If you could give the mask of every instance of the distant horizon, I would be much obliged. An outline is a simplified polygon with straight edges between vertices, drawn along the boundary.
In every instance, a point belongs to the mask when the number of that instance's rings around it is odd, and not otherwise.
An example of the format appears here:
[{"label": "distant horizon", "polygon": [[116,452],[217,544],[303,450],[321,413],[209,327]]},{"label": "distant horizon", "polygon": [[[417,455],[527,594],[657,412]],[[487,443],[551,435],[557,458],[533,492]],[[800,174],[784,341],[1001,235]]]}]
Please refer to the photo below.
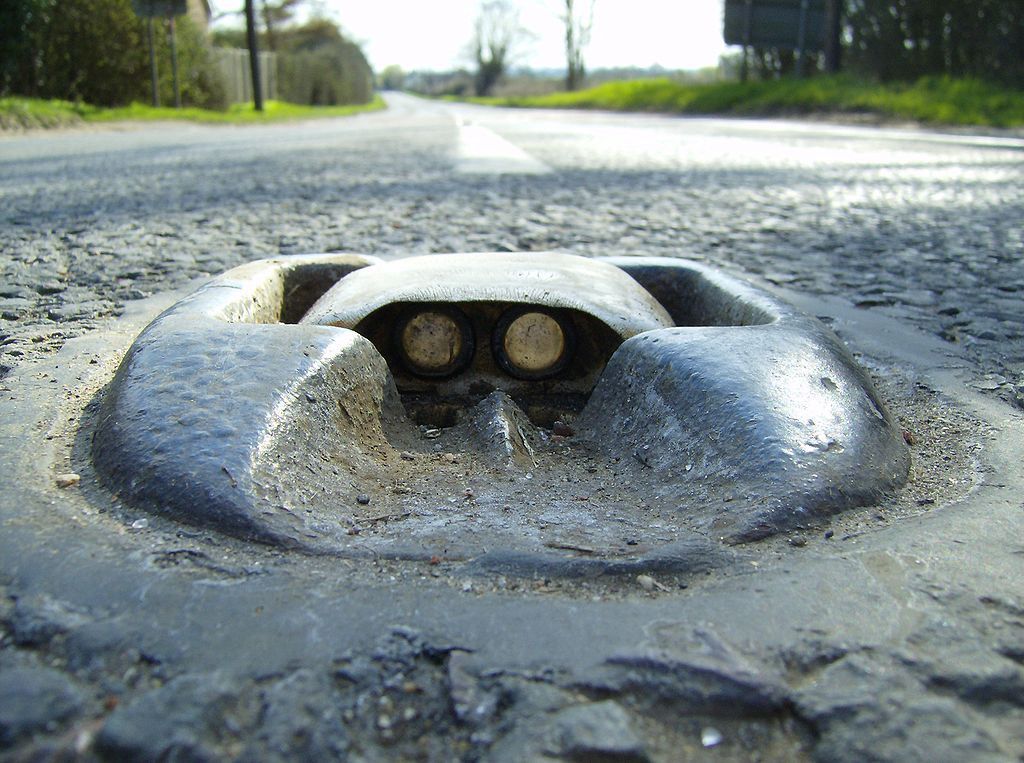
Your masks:
[{"label": "distant horizon", "polygon": [[[691,71],[716,66],[721,55],[729,51],[722,38],[722,0],[595,0],[592,40],[583,53],[589,70],[624,68],[646,69],[659,66],[669,71]],[[412,0],[392,0],[376,3],[347,3],[342,0],[309,0],[303,19],[315,14],[334,20],[362,48],[376,72],[394,64],[406,71],[442,72],[473,67],[468,51],[480,0],[435,0],[430,5]],[[514,69],[550,70],[565,69],[563,29],[557,13],[563,4],[557,0],[519,0],[521,22],[534,37],[511,62]],[[215,12],[229,12],[241,5],[241,0],[211,0]],[[217,26],[237,26],[241,18],[236,19]],[[424,41],[424,30],[430,30],[429,40]]]},{"label": "distant horizon", "polygon": [[[717,67],[717,63],[695,69],[670,68],[656,64],[649,66],[626,65],[604,66],[587,66],[587,75],[615,71],[631,71],[655,73],[659,72],[670,73],[694,73]],[[542,67],[520,66],[514,65],[508,71],[513,76],[522,74],[538,76],[564,77],[568,68],[564,64],[560,66]],[[405,73],[442,74],[458,72],[464,70],[469,72],[472,68],[467,62],[459,65],[445,69],[401,69]],[[374,71],[382,71],[381,68]]]}]

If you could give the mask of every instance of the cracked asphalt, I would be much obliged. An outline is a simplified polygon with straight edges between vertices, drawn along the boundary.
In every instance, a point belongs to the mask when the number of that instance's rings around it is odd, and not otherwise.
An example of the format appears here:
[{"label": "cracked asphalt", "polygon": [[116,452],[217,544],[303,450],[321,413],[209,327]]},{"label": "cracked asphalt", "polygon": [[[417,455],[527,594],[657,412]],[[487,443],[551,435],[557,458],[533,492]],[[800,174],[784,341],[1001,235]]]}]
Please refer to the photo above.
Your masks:
[{"label": "cracked asphalt", "polygon": [[[1024,605],[1020,448],[1024,386],[1024,137],[815,123],[501,110],[430,102],[392,94],[389,111],[345,119],[263,127],[132,125],[0,137],[0,518],[0,758],[177,759],[671,760],[712,756],[720,760],[1019,760],[1024,754]],[[555,249],[578,254],[679,256],[705,261],[786,295],[832,324],[893,398],[927,396],[927,406],[907,406],[908,440],[934,438],[912,501],[919,515],[895,518],[872,508],[835,527],[741,550],[742,568],[647,581],[556,580],[466,575],[446,564],[336,563],[253,547],[123,507],[96,484],[88,460],[89,412],[133,334],[195,280],[263,256],[338,251],[384,255]],[[81,481],[59,489],[54,478],[68,471]]]}]

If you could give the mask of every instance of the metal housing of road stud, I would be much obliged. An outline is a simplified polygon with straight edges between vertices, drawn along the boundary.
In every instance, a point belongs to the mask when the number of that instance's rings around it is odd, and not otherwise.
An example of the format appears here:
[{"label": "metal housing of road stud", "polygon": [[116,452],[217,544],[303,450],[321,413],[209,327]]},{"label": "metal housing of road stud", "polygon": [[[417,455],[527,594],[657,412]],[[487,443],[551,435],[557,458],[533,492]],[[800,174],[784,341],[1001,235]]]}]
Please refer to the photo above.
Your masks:
[{"label": "metal housing of road stud", "polygon": [[258,261],[227,272],[164,312],[134,342],[104,396],[94,437],[93,460],[108,486],[127,500],[163,515],[261,542],[351,556],[464,559],[484,567],[571,573],[693,568],[732,543],[762,538],[854,506],[869,504],[906,481],[908,450],[870,382],[826,327],[758,289],[692,261],[657,258],[583,258],[551,253],[435,255],[389,261],[356,255],[310,255]]},{"label": "metal housing of road stud", "polygon": [[554,420],[580,412],[608,360],[623,340],[643,332],[675,325],[665,308],[621,269],[600,261],[553,253],[544,255],[504,253],[491,255],[451,254],[396,260],[350,274],[327,291],[300,320],[304,324],[324,324],[350,329],[370,339],[387,363],[409,414],[420,423],[447,425],[489,393],[502,389],[535,421],[550,427]]}]

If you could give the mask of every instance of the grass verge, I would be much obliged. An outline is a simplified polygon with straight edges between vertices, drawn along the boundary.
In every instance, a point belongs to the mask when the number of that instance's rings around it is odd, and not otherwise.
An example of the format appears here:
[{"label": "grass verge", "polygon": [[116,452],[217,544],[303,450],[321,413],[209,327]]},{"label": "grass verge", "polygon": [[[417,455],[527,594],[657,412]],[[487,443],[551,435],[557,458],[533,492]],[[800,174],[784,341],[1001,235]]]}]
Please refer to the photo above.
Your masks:
[{"label": "grass verge", "polygon": [[516,98],[475,98],[472,102],[519,107],[600,109],[706,115],[716,114],[752,116],[831,114],[869,114],[884,118],[918,121],[922,123],[1007,128],[1024,126],[1024,91],[1014,90],[976,80],[929,77],[910,83],[877,84],[839,75],[807,79],[741,83],[685,84],[665,78],[608,83],[586,90]]},{"label": "grass verge", "polygon": [[276,101],[268,101],[262,113],[256,112],[251,104],[234,104],[225,111],[213,111],[195,108],[176,109],[165,107],[152,107],[136,103],[125,107],[105,108],[64,101],[13,97],[0,99],[0,129],[10,130],[63,127],[82,124],[121,121],[158,121],[177,120],[207,123],[236,124],[252,124],[316,118],[346,116],[385,108],[385,103],[378,95],[368,104],[342,106],[304,106]]}]

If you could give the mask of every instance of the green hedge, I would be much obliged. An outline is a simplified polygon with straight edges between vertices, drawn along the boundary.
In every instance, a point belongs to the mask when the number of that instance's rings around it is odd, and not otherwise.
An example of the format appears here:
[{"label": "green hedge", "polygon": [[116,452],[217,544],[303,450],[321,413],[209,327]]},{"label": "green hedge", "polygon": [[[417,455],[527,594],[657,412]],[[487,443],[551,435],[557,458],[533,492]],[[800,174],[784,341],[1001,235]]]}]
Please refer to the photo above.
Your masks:
[{"label": "green hedge", "polygon": [[[0,5],[0,96],[17,96],[85,102],[107,107],[150,99],[151,85],[146,22],[135,15],[128,0],[4,0]],[[179,65],[179,78],[183,104],[206,108],[223,108],[227,105],[219,73],[213,66],[202,31],[186,16],[176,20],[176,37]],[[162,104],[174,102],[168,37],[164,20],[156,20],[154,37],[160,75],[159,87]]]}]

